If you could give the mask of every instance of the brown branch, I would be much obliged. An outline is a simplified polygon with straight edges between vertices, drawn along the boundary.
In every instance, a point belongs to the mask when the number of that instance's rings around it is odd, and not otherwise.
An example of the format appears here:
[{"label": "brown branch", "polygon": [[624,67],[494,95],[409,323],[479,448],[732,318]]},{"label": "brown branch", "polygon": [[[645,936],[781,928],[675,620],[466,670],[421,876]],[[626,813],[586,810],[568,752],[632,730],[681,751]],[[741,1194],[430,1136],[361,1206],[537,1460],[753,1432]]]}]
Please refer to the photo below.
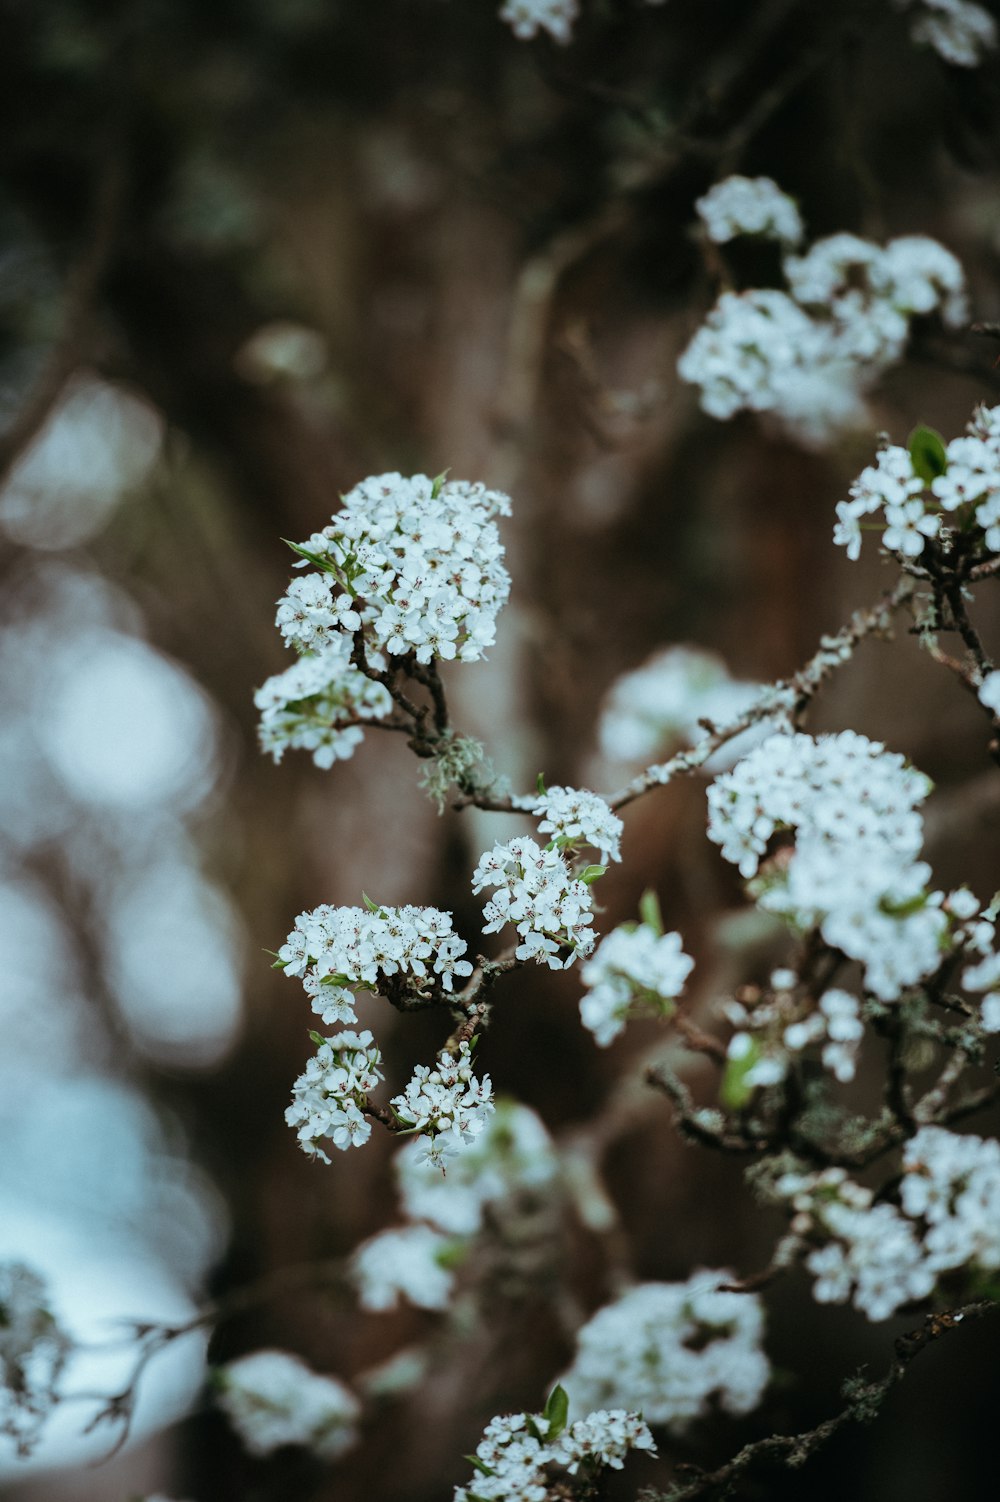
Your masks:
[{"label": "brown branch", "polygon": [[[999,1304],[989,1299],[980,1299],[955,1309],[927,1315],[921,1327],[895,1340],[895,1358],[883,1377],[872,1382],[853,1381],[845,1383],[843,1391],[848,1404],[841,1412],[825,1420],[810,1430],[791,1435],[773,1435],[746,1445],[734,1458],[712,1473],[695,1472],[695,1467],[678,1467],[678,1476],[682,1483],[663,1497],[662,1502],[693,1502],[730,1495],[735,1484],[748,1473],[770,1467],[799,1468],[847,1424],[869,1422],[877,1413],[886,1397],[906,1374],[912,1361],[932,1344],[968,1320],[981,1318],[997,1310]],[[650,1502],[658,1502],[656,1493],[646,1493]]]},{"label": "brown branch", "polygon": [[822,638],[818,649],[798,673],[763,690],[756,702],[727,725],[713,728],[705,739],[667,761],[648,768],[625,786],[607,798],[610,807],[616,811],[653,789],[667,784],[680,774],[699,769],[721,747],[752,726],[766,719],[783,717],[797,723],[825,681],[851,657],[856,647],[866,636],[889,633],[893,613],[909,600],[915,588],[913,581],[905,575],[873,605],[854,612],[849,622],[836,634]]},{"label": "brown branch", "polygon": [[674,1124],[679,1133],[689,1141],[729,1154],[746,1155],[766,1151],[772,1144],[765,1139],[752,1138],[739,1133],[727,1132],[715,1123],[714,1118],[722,1114],[695,1108],[690,1091],[663,1065],[649,1067],[645,1074],[646,1083],[669,1097],[675,1109]]}]

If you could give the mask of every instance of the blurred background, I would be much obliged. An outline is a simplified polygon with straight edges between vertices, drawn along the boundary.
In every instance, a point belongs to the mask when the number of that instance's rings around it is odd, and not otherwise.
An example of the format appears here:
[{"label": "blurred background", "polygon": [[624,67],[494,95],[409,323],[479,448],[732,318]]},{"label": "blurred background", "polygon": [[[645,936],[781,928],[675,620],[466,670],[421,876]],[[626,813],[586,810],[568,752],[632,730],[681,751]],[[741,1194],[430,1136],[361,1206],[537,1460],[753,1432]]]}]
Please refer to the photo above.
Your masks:
[{"label": "blurred background", "polygon": [[[908,356],[871,394],[872,426],[811,452],[748,415],[714,423],[674,367],[719,289],[695,232],[694,200],[728,172],[767,173],[797,197],[810,234],[934,235],[966,266],[974,320],[1000,320],[1000,81],[995,60],[967,70],[916,47],[889,1],[585,0],[572,45],[517,40],[490,0],[236,0],[207,8],[193,0],[4,0],[0,7],[0,1018],[0,1251],[45,1271],[67,1323],[94,1340],[125,1319],[172,1319],[276,1269],[343,1254],[396,1216],[387,1136],[325,1168],[301,1155],[282,1115],[309,1049],[306,999],[268,964],[300,911],[323,902],[435,903],[475,945],[480,910],[467,881],[481,848],[516,831],[497,816],[434,810],[401,739],[370,733],[355,759],[322,773],[298,752],[277,768],[257,753],[253,689],[289,662],[272,621],[292,560],[280,539],[308,537],[361,477],[388,470],[482,480],[514,497],[504,536],[515,589],[489,660],[446,675],[456,717],[521,790],[545,780],[612,789],[633,771],[601,755],[596,720],[612,682],[669,643],[717,651],[736,679],[760,682],[794,671],[828,632],[892,581],[873,551],[854,566],[829,542],[835,505],[885,429],[898,442],[921,420],[955,436],[978,401],[1000,402],[995,343],[965,330],[916,327]],[[477,1323],[439,1343],[417,1388],[382,1401],[362,1444],[334,1471],[294,1451],[254,1462],[202,1398],[203,1337],[174,1344],[147,1371],[128,1449],[97,1469],[115,1434],[61,1409],[32,1461],[0,1455],[3,1494],[21,1502],[128,1498],[155,1491],[200,1502],[445,1502],[493,1413],[539,1405],[570,1352],[565,1312],[551,1294],[554,1257],[584,1317],[623,1275],[678,1280],[700,1265],[751,1272],[767,1263],[778,1223],[755,1206],[737,1167],[677,1143],[662,1099],[625,1087],[658,1034],[642,1023],[606,1053],[579,1027],[577,975],[518,974],[480,1051],[485,1069],[605,1176],[541,1240],[515,1280],[488,1285]],[[968,879],[984,899],[997,884],[997,799],[978,714],[904,633],[894,646],[869,641],[816,707],[811,729],[856,728],[905,752],[937,781],[929,855],[942,885]],[[985,1325],[922,1361],[873,1427],[845,1433],[807,1473],[757,1494],[886,1501],[978,1496],[990,1452],[996,1369]],[[694,957],[698,1007],[775,961],[769,935],[738,919],[740,888],[704,839],[704,784],[692,780],[628,809],[623,863],[601,884],[608,928],[651,886]],[[840,1382],[864,1363],[881,1371],[900,1327],[813,1304],[801,1277],[770,1292],[770,1353],[784,1377],[757,1416],[697,1426],[673,1453],[710,1467],[758,1434],[814,1423],[837,1407]],[[307,1282],[217,1328],[211,1360],[278,1345],[347,1380],[430,1334],[433,1315],[371,1315]],[[440,1019],[403,1018],[374,1011],[391,1078],[440,1045]],[[110,1392],[129,1370],[128,1350],[92,1358],[81,1386]],[[986,598],[976,617],[995,646],[1000,620]],[[748,249],[751,284],[775,277]],[[641,1465],[613,1495],[634,1496]]]}]

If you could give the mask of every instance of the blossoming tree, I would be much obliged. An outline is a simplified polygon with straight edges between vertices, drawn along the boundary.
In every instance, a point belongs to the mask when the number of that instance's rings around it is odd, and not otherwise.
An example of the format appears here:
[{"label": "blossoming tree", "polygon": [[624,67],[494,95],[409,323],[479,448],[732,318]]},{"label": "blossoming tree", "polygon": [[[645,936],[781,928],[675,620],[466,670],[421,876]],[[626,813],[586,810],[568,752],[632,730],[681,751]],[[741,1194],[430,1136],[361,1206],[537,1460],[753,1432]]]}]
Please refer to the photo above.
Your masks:
[{"label": "blossoming tree", "polygon": [[[584,777],[506,754],[503,720],[467,686],[505,647],[508,616],[518,611],[523,666],[534,589],[517,529],[532,521],[507,462],[521,388],[543,381],[543,348],[562,273],[628,222],[599,210],[520,277],[513,343],[521,380],[498,424],[505,434],[482,474],[363,473],[289,544],[295,572],[277,603],[275,626],[294,660],[254,690],[259,745],[278,780],[299,760],[327,775],[330,799],[380,736],[408,754],[405,807],[435,806],[456,833],[461,897],[425,883],[399,903],[360,885],[348,904],[311,892],[303,912],[271,910],[265,942],[302,1026],[285,1115],[318,1199],[342,1190],[365,1157],[387,1165],[395,1210],[346,1249],[224,1290],[190,1319],[136,1323],[129,1380],[99,1405],[95,1422],[124,1444],[142,1382],[164,1348],[314,1281],[372,1328],[379,1359],[361,1363],[332,1342],[317,1367],[272,1343],[211,1361],[204,1392],[260,1470],[291,1446],[313,1457],[324,1492],[381,1426],[450,1405],[503,1345],[498,1326],[528,1316],[530,1382],[478,1381],[491,1397],[441,1483],[454,1502],[583,1502],[606,1495],[686,1502],[779,1487],[840,1431],[876,1418],[916,1358],[1000,1305],[1000,1157],[996,1039],[1000,1031],[1000,902],[975,874],[937,875],[933,785],[900,732],[878,738],[845,723],[836,696],[870,642],[890,682],[901,653],[914,648],[966,712],[968,755],[992,779],[1000,762],[1000,687],[989,602],[1000,567],[1000,416],[988,361],[962,367],[977,385],[958,433],[946,411],[878,437],[881,392],[912,350],[954,349],[979,311],[960,257],[934,234],[834,231],[806,240],[823,194],[791,196],[773,176],[735,170],[773,113],[825,57],[792,39],[790,72],[751,96],[724,131],[679,115],[665,128],[652,107],[582,73],[569,83],[652,137],[621,175],[637,199],[664,176],[709,163],[685,201],[685,235],[707,287],[654,392],[628,402],[595,377],[592,346],[572,325],[559,348],[615,417],[687,390],[697,443],[709,448],[718,423],[760,424],[777,452],[850,456],[853,473],[824,514],[827,556],[862,575],[844,622],[820,635],[796,668],[769,682],[734,678],[719,654],[689,640],[667,640],[602,686]],[[693,1228],[668,1256],[645,1256],[617,1155],[651,1155],[668,1127],[694,1160],[740,1165],[752,1235],[723,1262]],[[20,1259],[0,1263],[1,1428],[25,1455],[64,1402],[77,1343],[45,1281]],[[867,1327],[899,1321],[861,1376],[842,1371],[840,1401],[813,1424],[787,1425],[768,1317],[789,1287]],[[604,25],[677,26],[675,5],[638,0],[623,21],[582,0],[508,0],[490,20],[506,47],[533,47],[557,84],[576,44],[594,47]],[[962,77],[995,62],[996,22],[972,0],[878,0],[879,21]],[[548,1088],[581,1056],[607,1081],[585,1121],[566,1122],[543,1091],[495,1088],[493,1038],[508,1027]],[[699,816],[684,838],[695,897],[656,877],[656,810],[684,784]],[[563,1009],[555,1047],[524,1004],[546,986]],[[621,601],[588,562],[606,635]],[[851,46],[877,6],[844,6]],[[731,926],[702,922],[707,890]],[[343,881],[352,883],[351,847],[338,853]],[[262,356],[241,347],[242,379]]]}]

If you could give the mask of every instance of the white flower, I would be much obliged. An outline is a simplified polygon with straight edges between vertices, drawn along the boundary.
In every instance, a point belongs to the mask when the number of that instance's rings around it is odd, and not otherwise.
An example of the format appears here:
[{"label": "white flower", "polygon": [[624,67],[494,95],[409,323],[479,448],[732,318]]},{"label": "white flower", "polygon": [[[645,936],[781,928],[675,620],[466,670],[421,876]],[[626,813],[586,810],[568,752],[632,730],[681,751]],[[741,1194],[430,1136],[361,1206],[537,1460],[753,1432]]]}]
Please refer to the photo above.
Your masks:
[{"label": "white flower", "polygon": [[780,830],[796,830],[795,851],[780,867],[769,867],[754,889],[761,908],[782,914],[800,931],[818,926],[827,943],[864,964],[867,987],[886,1001],[937,968],[950,925],[941,894],[928,892],[929,869],[917,860],[922,840],[922,823],[917,807],[930,789],[930,780],[905,764],[903,758],[851,731],[816,739],[802,734],[773,735],[709,787],[709,836],[748,878],[755,874],[773,836]]},{"label": "white flower", "polygon": [[[907,523],[920,525],[924,507],[918,498],[924,490],[924,482],[915,472],[909,451],[899,446],[887,445],[879,453],[875,465],[866,467],[851,486],[848,501],[839,503],[836,508],[838,523],[834,530],[834,543],[847,547],[848,555],[853,561],[859,557],[861,543],[861,518],[891,508],[901,524],[900,539]],[[900,545],[884,535],[883,544],[889,547]],[[923,535],[918,537],[917,555],[923,549]],[[935,517],[932,531],[936,531],[938,524]]]},{"label": "white flower", "polygon": [[996,716],[1000,716],[1000,671],[992,671],[983,678],[978,690],[978,696],[981,702]]},{"label": "white flower", "polygon": [[553,1479],[552,1470],[557,1467],[572,1477],[583,1467],[589,1475],[600,1468],[622,1469],[628,1451],[635,1449],[656,1453],[651,1433],[639,1414],[620,1410],[591,1412],[559,1434],[550,1436],[551,1425],[543,1414],[499,1416],[490,1421],[475,1452],[480,1469],[470,1486],[456,1488],[453,1502],[546,1502]]},{"label": "white flower", "polygon": [[531,809],[532,814],[542,820],[539,826],[541,832],[549,833],[555,840],[573,846],[588,845],[598,850],[604,860],[620,860],[620,840],[623,828],[622,821],[612,812],[603,798],[590,791],[558,786],[554,786],[538,796]]},{"label": "white flower", "polygon": [[423,1143],[423,1153],[427,1160],[443,1168],[447,1160],[477,1138],[483,1131],[494,1108],[492,1086],[489,1075],[478,1080],[472,1069],[470,1044],[463,1042],[455,1055],[444,1051],[439,1053],[434,1069],[418,1064],[403,1093],[393,1098],[391,1105],[407,1128],[417,1130],[428,1140]]},{"label": "white flower", "polygon": [[918,497],[897,505],[886,505],[885,518],[888,524],[882,536],[882,545],[892,551],[900,552],[906,557],[918,557],[923,550],[926,538],[936,536],[940,527],[939,519],[935,514],[926,512],[922,501]]},{"label": "white flower", "polygon": [[[637,762],[670,752],[680,745],[697,743],[706,736],[703,719],[721,727],[742,714],[761,694],[761,685],[732,680],[721,658],[711,652],[691,646],[669,646],[656,651],[642,666],[621,676],[612,684],[602,707],[598,733],[602,754],[617,762]],[[750,730],[723,747],[708,764],[719,771],[747,749],[750,738],[768,733],[766,728]]]},{"label": "white flower", "polygon": [[793,1175],[777,1187],[791,1199],[797,1214],[795,1226],[814,1240],[823,1237],[824,1244],[814,1248],[806,1258],[806,1266],[817,1278],[812,1292],[818,1302],[844,1303],[849,1299],[874,1322],[886,1318],[906,1303],[927,1297],[936,1281],[911,1222],[891,1204],[873,1204],[871,1191],[848,1180],[842,1169],[830,1169],[810,1175]]},{"label": "white flower", "polygon": [[798,244],[803,234],[802,222],[795,201],[784,193],[772,179],[767,177],[750,178],[734,175],[714,185],[707,194],[697,200],[696,207],[710,240],[723,244],[741,234],[768,236],[790,245]]},{"label": "white flower", "polygon": [[314,1010],[325,1023],[354,1020],[354,993],[359,990],[404,990],[411,996],[438,987],[447,993],[453,990],[455,979],[472,975],[472,965],[463,958],[467,945],[452,929],[452,915],[431,907],[323,907],[298,915],[293,930],[277,956],[287,976],[301,976]]},{"label": "white flower", "polygon": [[348,759],[363,739],[361,723],[386,717],[393,707],[388,692],[381,684],[373,683],[351,664],[348,638],[333,639],[316,653],[303,656],[293,666],[267,680],[255,693],[255,706],[261,711],[260,746],[278,762],[288,748],[309,750],[316,765],[327,770],[336,759]]},{"label": "white flower", "polygon": [[993,991],[983,997],[981,1005],[981,1023],[985,1032],[990,1033],[1000,1032],[1000,991]]},{"label": "white flower", "polygon": [[516,37],[523,40],[530,40],[540,31],[547,32],[552,39],[563,45],[571,40],[573,26],[578,16],[579,10],[577,0],[504,0],[499,13],[501,19],[508,23]]},{"label": "white flower", "polygon": [[448,1163],[444,1176],[433,1163],[427,1163],[422,1138],[409,1141],[396,1155],[394,1166],[403,1209],[410,1218],[425,1220],[451,1235],[472,1236],[480,1229],[486,1208],[518,1193],[553,1195],[560,1173],[560,1163],[550,1137],[539,1117],[530,1108],[509,1100],[500,1100],[475,1139]]},{"label": "white flower", "polygon": [[350,756],[362,737],[358,722],[385,717],[393,707],[387,689],[364,674],[355,662],[356,634],[361,631],[365,665],[380,671],[392,657],[413,655],[424,666],[436,657],[477,661],[495,638],[495,619],[510,590],[495,518],[510,513],[509,497],[481,486],[391,473],[367,479],[350,491],[329,525],[300,546],[321,569],[294,580],[278,604],[276,621],[287,644],[304,655],[297,666],[269,680],[255,696],[262,713],[261,744],[277,761],[289,746],[311,750],[316,764],[328,768],[335,759]]},{"label": "white flower", "polygon": [[327,1162],[331,1161],[319,1145],[326,1138],[340,1151],[364,1144],[370,1136],[371,1125],[363,1113],[368,1094],[382,1078],[380,1051],[368,1030],[361,1033],[344,1031],[324,1041],[293,1086],[293,1100],[286,1112],[286,1122],[295,1129],[304,1152]]},{"label": "white flower", "polygon": [[598,1045],[607,1046],[622,1031],[629,1016],[651,1011],[655,1014],[669,1016],[693,966],[693,960],[683,951],[679,933],[658,934],[648,924],[623,925],[605,937],[592,958],[583,966],[581,977],[588,990],[580,1000],[581,1021],[594,1033]]},{"label": "white flower", "polygon": [[[789,290],[761,289],[723,293],[678,361],[678,374],[701,388],[701,405],[709,415],[724,420],[745,409],[772,415],[788,433],[807,446],[822,445],[839,432],[859,426],[868,417],[863,395],[885,369],[902,356],[912,316],[938,311],[946,323],[958,326],[967,316],[963,270],[953,255],[935,241],[921,236],[901,237],[884,247],[843,232],[814,243],[802,256],[785,256],[784,268]],[[765,214],[764,195],[744,189],[731,191],[735,207],[729,215],[724,182],[717,205],[707,195],[707,223],[714,238],[729,238],[744,210],[751,226]],[[856,514],[841,518],[846,531],[840,541],[853,544]],[[794,224],[789,213],[781,222],[790,243]]]},{"label": "white flower", "polygon": [[915,6],[916,12],[911,23],[911,34],[914,41],[929,44],[947,63],[961,67],[973,67],[982,62],[984,53],[997,46],[998,34],[996,22],[986,9],[970,0],[894,0],[898,10]]},{"label": "white flower", "polygon": [[526,836],[496,845],[481,857],[472,878],[472,890],[477,893],[485,887],[496,887],[495,895],[486,903],[484,933],[496,932],[511,922],[523,940],[514,953],[522,960],[536,959],[554,969],[566,968],[579,956],[586,956],[593,947],[591,886],[574,877],[565,858],[558,850],[544,850]]},{"label": "white flower", "polygon": [[401,1296],[417,1307],[432,1310],[441,1310],[447,1307],[453,1287],[453,1276],[442,1261],[453,1243],[428,1226],[414,1225],[399,1229],[385,1231],[366,1241],[356,1250],[351,1259],[351,1274],[358,1287],[361,1305],[372,1312],[397,1308]]},{"label": "white flower", "polygon": [[760,1345],[763,1328],[763,1308],[757,1295],[719,1292],[719,1285],[729,1279],[725,1272],[697,1272],[684,1284],[649,1283],[638,1285],[601,1310],[578,1332],[575,1362],[561,1380],[568,1393],[572,1408],[619,1406],[640,1412],[648,1422],[680,1429],[709,1410],[713,1397],[728,1413],[746,1414],[760,1402],[769,1377],[769,1365]]},{"label": "white flower", "polygon": [[217,1401],[251,1454],[262,1456],[286,1445],[303,1445],[325,1460],[335,1460],[358,1441],[354,1426],[361,1410],[358,1402],[348,1388],[334,1378],[317,1375],[295,1356],[276,1350],[261,1350],[239,1359],[220,1369]]}]

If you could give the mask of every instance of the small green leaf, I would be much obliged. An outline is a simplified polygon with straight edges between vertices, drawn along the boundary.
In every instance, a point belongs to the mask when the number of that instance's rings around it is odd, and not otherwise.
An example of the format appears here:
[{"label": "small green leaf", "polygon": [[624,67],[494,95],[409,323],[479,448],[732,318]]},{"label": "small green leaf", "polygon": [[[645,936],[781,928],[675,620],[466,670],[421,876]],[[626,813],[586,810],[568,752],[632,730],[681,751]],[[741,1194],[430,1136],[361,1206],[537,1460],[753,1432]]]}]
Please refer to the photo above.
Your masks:
[{"label": "small green leaf", "polygon": [[287,962],[281,959],[278,953],[265,949],[262,951],[271,958],[273,962],[271,968],[282,970],[287,968]]},{"label": "small green leaf", "polygon": [[720,1089],[720,1098],[724,1106],[730,1109],[738,1110],[747,1104],[753,1093],[755,1087],[747,1082],[747,1076],[760,1058],[760,1047],[752,1038],[745,1054],[737,1057],[731,1056],[727,1058]]},{"label": "small green leaf", "polygon": [[378,914],[382,911],[379,905],[373,902],[364,891],[361,892],[363,903],[368,912],[374,914]]},{"label": "small green leaf", "polygon": [[566,1426],[569,1408],[569,1400],[568,1395],[563,1387],[557,1383],[549,1396],[542,1415],[548,1422],[547,1440],[552,1440],[556,1438],[562,1433]]},{"label": "small green leaf", "polygon": [[309,1036],[313,1043],[318,1047],[322,1046],[328,1041],[326,1037],[314,1030],[310,1030]]},{"label": "small green leaf", "polygon": [[476,1456],[470,1454],[463,1457],[477,1471],[481,1474],[486,1476],[491,1477],[495,1474],[494,1470],[487,1465]]},{"label": "small green leaf", "polygon": [[447,1271],[461,1266],[467,1258],[470,1244],[468,1240],[456,1237],[447,1242],[434,1253],[433,1262]]},{"label": "small green leaf", "polygon": [[914,429],[910,434],[907,445],[914,471],[927,485],[947,471],[947,457],[943,438],[935,429],[922,425]]},{"label": "small green leaf", "polygon": [[449,470],[447,469],[434,478],[432,485],[432,499],[436,499],[440,494],[447,479]]},{"label": "small green leaf", "polygon": [[580,875],[579,879],[584,883],[588,885],[592,884],[605,874],[607,867],[602,865],[593,864],[587,866]]},{"label": "small green leaf", "polygon": [[639,912],[643,924],[650,928],[658,937],[662,937],[664,930],[662,916],[658,897],[655,891],[648,888],[641,896],[639,904]]},{"label": "small green leaf", "polygon": [[536,785],[536,789],[539,796],[545,796],[547,792],[546,786],[544,778],[544,774],[540,772],[537,776]]},{"label": "small green leaf", "polygon": [[337,566],[328,558],[324,558],[287,539],[280,539],[295,553],[308,561],[323,572],[334,574],[338,573]]}]

